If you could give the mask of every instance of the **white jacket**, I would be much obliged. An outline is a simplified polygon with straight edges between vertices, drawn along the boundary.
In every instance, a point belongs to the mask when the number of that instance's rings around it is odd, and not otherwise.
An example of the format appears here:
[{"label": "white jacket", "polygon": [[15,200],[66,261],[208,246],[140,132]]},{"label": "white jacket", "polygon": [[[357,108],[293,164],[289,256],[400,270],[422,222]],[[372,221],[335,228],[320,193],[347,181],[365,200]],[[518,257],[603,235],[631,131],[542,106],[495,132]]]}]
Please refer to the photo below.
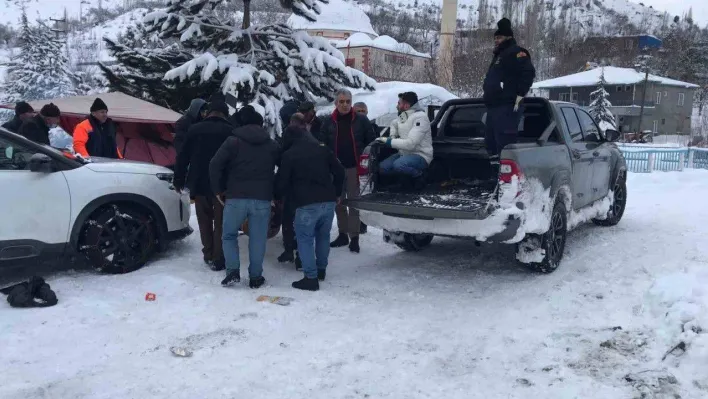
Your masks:
[{"label": "white jacket", "polygon": [[410,155],[414,154],[419,155],[425,159],[429,165],[433,159],[433,150],[431,128],[427,113],[417,106],[400,114],[397,119],[392,122],[390,129],[391,147],[398,150],[401,155]]}]

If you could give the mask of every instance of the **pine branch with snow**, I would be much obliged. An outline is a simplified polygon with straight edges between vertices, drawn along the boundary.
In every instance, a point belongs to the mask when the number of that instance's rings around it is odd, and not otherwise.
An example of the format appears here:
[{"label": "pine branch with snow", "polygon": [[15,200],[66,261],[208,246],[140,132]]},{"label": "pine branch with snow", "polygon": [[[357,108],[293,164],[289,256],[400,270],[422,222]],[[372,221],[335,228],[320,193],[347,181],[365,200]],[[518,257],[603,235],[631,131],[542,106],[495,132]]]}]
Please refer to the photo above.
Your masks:
[{"label": "pine branch with snow", "polygon": [[[336,90],[344,87],[374,90],[375,82],[363,73],[346,66],[343,54],[323,38],[310,36],[305,32],[296,32],[287,26],[280,24],[244,28],[236,27],[235,21],[223,22],[213,15],[214,0],[173,0],[170,7],[150,13],[142,20],[148,32],[158,32],[161,38],[178,38],[185,49],[197,54],[193,59],[167,72],[164,79],[181,82],[197,77],[204,84],[218,83],[221,91],[235,96],[241,104],[257,103],[265,109],[265,122],[277,132],[281,131],[280,120],[278,112],[284,102],[291,99],[314,100],[321,98],[333,100],[333,95]],[[317,10],[314,2],[299,0],[288,3],[300,10]]]},{"label": "pine branch with snow", "polygon": [[612,105],[609,100],[609,94],[605,89],[606,82],[604,76],[604,69],[603,67],[597,89],[590,94],[591,102],[589,108],[589,112],[590,114],[602,130],[612,129],[616,129],[616,123],[615,118],[610,109]]}]

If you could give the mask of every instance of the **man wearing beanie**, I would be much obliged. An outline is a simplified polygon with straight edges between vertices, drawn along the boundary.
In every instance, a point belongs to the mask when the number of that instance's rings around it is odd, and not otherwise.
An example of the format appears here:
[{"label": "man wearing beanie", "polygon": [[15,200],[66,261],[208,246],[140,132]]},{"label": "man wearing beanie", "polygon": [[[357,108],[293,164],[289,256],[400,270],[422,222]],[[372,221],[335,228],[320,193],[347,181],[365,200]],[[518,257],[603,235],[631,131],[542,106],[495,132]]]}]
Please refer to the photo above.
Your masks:
[{"label": "man wearing beanie", "polygon": [[9,121],[2,125],[2,127],[14,133],[18,132],[23,122],[33,117],[34,115],[34,110],[31,105],[24,101],[16,102],[15,111],[15,116]]},{"label": "man wearing beanie", "polygon": [[24,121],[18,132],[21,135],[28,139],[41,144],[50,145],[49,136],[49,130],[58,126],[60,119],[60,110],[55,104],[51,103],[43,106],[39,114]]},{"label": "man wearing beanie", "polygon": [[199,228],[204,262],[214,271],[224,270],[225,266],[224,253],[222,247],[223,206],[212,190],[209,172],[209,163],[226,139],[232,136],[233,127],[227,118],[229,111],[227,104],[221,98],[217,98],[208,105],[208,112],[205,119],[189,127],[184,142],[177,155],[174,177],[174,186],[179,191],[188,188],[195,201],[195,207]]},{"label": "man wearing beanie", "polygon": [[494,35],[495,47],[493,53],[493,58],[483,84],[483,97],[487,109],[485,142],[493,164],[498,167],[500,151],[508,144],[517,143],[518,127],[523,111],[522,99],[529,91],[535,77],[535,70],[532,64],[528,50],[517,45],[511,26],[511,21],[503,17],[498,23],[498,28]]},{"label": "man wearing beanie", "polygon": [[90,115],[75,127],[73,135],[74,145],[74,151],[86,158],[91,157],[99,157],[115,159],[119,159],[123,157],[118,148],[116,136],[116,125],[108,116],[108,107],[100,98],[96,98],[90,108]]},{"label": "man wearing beanie", "polygon": [[249,287],[258,288],[264,284],[263,267],[273,196],[275,167],[279,159],[279,147],[263,127],[263,117],[250,105],[241,108],[237,114],[242,126],[234,130],[234,136],[226,140],[211,161],[209,167],[210,179],[213,192],[225,198],[223,234],[223,245],[226,264],[226,276],[221,283],[225,288],[240,281],[240,253],[238,244],[239,228],[247,219],[248,223],[249,259]]}]

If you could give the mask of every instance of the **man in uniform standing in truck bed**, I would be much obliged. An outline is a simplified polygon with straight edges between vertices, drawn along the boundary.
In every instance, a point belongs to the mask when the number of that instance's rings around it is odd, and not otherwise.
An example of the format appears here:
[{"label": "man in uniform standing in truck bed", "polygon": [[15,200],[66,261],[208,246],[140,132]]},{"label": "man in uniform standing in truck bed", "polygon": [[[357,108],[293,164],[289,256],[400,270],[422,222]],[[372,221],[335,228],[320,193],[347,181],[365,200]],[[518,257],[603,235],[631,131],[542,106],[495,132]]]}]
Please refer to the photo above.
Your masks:
[{"label": "man in uniform standing in truck bed", "polygon": [[499,154],[506,145],[516,143],[518,136],[518,127],[523,111],[522,99],[529,91],[535,77],[535,70],[532,64],[528,50],[517,45],[511,26],[511,21],[503,17],[498,23],[498,28],[494,35],[495,46],[493,59],[485,78],[483,88],[483,97],[487,109],[485,142],[493,164],[499,165]]}]

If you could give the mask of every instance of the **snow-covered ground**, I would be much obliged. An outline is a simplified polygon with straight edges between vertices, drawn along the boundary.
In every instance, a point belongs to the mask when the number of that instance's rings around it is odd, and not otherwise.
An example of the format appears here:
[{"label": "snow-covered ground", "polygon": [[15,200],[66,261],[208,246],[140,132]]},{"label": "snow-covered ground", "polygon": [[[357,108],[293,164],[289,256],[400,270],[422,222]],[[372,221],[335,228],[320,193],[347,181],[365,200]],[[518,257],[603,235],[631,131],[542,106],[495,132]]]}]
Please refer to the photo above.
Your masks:
[{"label": "snow-covered ground", "polygon": [[[69,274],[48,279],[61,301],[55,308],[21,310],[0,302],[1,360],[0,397],[4,399],[53,398],[495,398],[638,398],[643,391],[647,398],[707,398],[708,392],[708,249],[706,242],[708,229],[708,171],[688,170],[681,173],[629,174],[629,202],[623,221],[613,229],[584,225],[570,235],[563,264],[553,275],[534,275],[515,265],[511,248],[476,246],[469,242],[438,238],[424,251],[413,255],[383,243],[378,230],[362,237],[362,254],[354,255],[347,250],[333,250],[327,279],[317,293],[298,292],[289,284],[302,276],[290,265],[279,265],[275,260],[281,249],[280,238],[270,241],[264,270],[269,285],[255,292],[242,285],[227,290],[218,285],[222,275],[204,268],[196,233],[158,261],[132,274],[117,276]],[[255,301],[262,294],[294,297],[294,303],[287,307]],[[189,347],[195,353],[189,358],[174,357],[168,349],[173,345]],[[145,302],[146,291],[157,294],[157,301]]]}]

